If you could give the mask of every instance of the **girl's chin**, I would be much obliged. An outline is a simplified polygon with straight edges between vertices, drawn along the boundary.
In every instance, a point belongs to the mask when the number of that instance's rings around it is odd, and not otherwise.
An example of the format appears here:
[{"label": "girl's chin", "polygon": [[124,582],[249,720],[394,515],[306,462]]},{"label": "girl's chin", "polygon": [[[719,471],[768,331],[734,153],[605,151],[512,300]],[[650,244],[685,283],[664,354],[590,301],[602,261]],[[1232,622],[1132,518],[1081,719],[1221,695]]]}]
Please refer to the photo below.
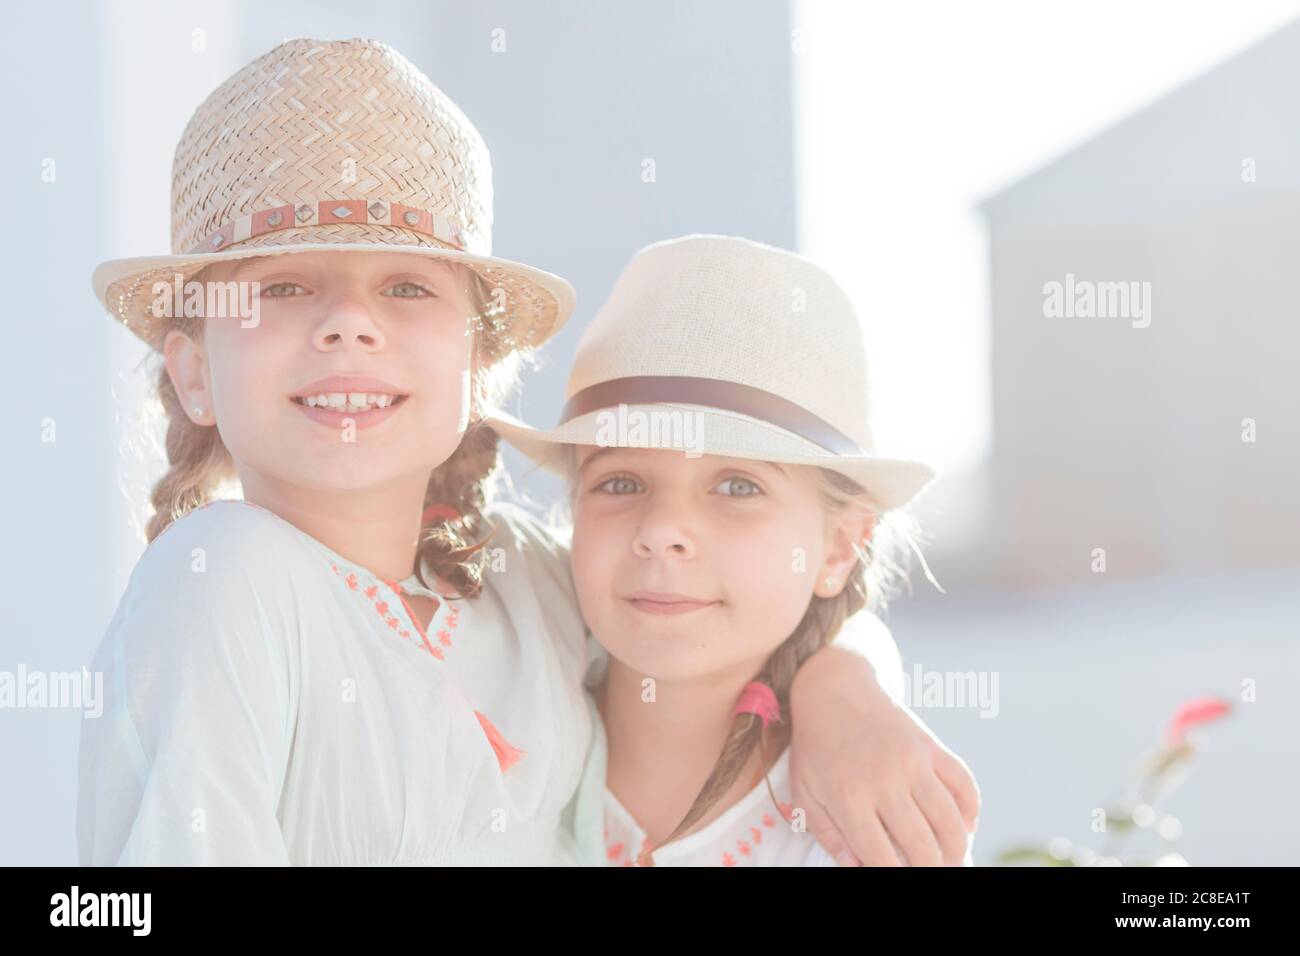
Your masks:
[{"label": "girl's chin", "polygon": [[301,453],[278,463],[267,470],[280,476],[283,483],[318,492],[355,492],[409,485],[417,488],[422,501],[423,490],[435,465],[412,462],[406,458],[393,455],[389,449],[346,447],[339,450],[302,447]]}]

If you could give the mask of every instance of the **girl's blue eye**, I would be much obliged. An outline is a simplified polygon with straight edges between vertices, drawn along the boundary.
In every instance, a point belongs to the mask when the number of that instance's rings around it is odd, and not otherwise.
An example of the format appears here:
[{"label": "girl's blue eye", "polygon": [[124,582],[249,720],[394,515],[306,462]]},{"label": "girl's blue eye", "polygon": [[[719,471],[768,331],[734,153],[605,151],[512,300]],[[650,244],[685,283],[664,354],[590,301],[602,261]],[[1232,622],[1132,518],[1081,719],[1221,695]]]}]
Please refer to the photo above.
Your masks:
[{"label": "girl's blue eye", "polygon": [[751,493],[729,494],[726,496],[735,497],[753,497],[759,495],[764,494],[763,490],[753,480],[740,476],[732,476],[719,483],[716,487],[720,488],[729,483],[739,482],[744,486],[748,486],[755,490]]},{"label": "girl's blue eye", "polygon": [[617,475],[610,478],[593,488],[593,491],[600,491],[610,485],[616,483],[620,483],[624,490],[620,491],[611,490],[605,493],[618,495],[635,493],[626,487],[629,485],[639,486],[638,482],[630,476],[624,475]]},{"label": "girl's blue eye", "polygon": [[278,292],[274,290],[293,289],[303,289],[303,287],[291,281],[281,281],[261,288],[261,296],[276,297],[293,297],[298,293],[290,293]]},{"label": "girl's blue eye", "polygon": [[430,291],[417,283],[410,281],[403,281],[395,284],[391,288],[390,292],[393,290],[405,290],[401,291],[392,292],[392,297],[411,298],[420,298],[433,296]]}]

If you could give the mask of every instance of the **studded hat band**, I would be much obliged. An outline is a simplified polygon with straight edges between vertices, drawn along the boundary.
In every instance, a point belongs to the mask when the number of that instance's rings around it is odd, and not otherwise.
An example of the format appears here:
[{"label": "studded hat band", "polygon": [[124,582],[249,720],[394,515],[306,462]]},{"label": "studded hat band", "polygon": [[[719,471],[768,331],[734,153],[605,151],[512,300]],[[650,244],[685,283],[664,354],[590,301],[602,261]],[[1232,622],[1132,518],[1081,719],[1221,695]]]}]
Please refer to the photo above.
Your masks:
[{"label": "studded hat band", "polygon": [[255,236],[290,228],[338,223],[359,223],[394,226],[433,237],[460,251],[471,251],[460,227],[428,210],[397,203],[351,199],[327,200],[284,205],[256,212],[227,222],[189,250],[189,254],[214,252]]}]

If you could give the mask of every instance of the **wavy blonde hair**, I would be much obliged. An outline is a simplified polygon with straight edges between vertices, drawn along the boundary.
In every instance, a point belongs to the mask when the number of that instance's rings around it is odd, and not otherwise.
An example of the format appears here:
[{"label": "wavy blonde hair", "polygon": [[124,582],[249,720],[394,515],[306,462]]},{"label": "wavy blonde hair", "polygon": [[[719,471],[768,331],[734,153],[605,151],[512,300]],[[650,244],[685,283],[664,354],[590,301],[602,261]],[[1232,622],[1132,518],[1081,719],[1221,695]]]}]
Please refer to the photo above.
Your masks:
[{"label": "wavy blonde hair", "polygon": [[[476,361],[471,389],[471,421],[458,447],[448,459],[431,472],[424,496],[424,514],[414,570],[427,587],[437,586],[424,579],[425,566],[437,577],[454,585],[462,597],[474,597],[481,591],[486,563],[485,547],[492,535],[492,525],[484,514],[493,496],[501,464],[498,435],[475,413],[490,405],[500,405],[518,385],[521,362],[533,360],[533,350],[517,348],[488,321],[476,321]],[[237,478],[234,461],[215,426],[198,426],[188,416],[164,364],[157,370],[157,395],[166,419],[165,446],[167,469],[153,487],[150,498],[153,511],[146,528],[146,539],[150,543],[178,518],[213,500],[222,484]],[[467,280],[473,320],[496,315],[493,294],[486,280],[475,271],[455,263]],[[205,319],[180,316],[168,319],[158,341],[172,328],[182,332],[198,343],[203,339]],[[189,281],[205,282],[212,268],[207,266]]]},{"label": "wavy blonde hair", "polygon": [[[827,599],[814,594],[799,625],[770,655],[754,679],[773,689],[783,716],[775,735],[779,745],[784,746],[793,730],[789,694],[798,669],[811,656],[834,639],[847,619],[862,609],[881,614],[890,600],[905,586],[909,588],[908,568],[912,552],[924,561],[919,549],[925,538],[913,516],[900,508],[882,512],[875,506],[868,490],[843,474],[813,465],[818,477],[818,493],[826,514],[833,518],[853,511],[874,513],[877,519],[867,541],[853,546],[858,557],[840,593]],[[682,820],[654,849],[687,834],[730,790],[757,748],[761,752],[764,781],[774,805],[779,804],[770,782],[762,718],[748,713],[735,716],[717,761]],[[578,446],[565,457],[571,515],[577,490]]]}]

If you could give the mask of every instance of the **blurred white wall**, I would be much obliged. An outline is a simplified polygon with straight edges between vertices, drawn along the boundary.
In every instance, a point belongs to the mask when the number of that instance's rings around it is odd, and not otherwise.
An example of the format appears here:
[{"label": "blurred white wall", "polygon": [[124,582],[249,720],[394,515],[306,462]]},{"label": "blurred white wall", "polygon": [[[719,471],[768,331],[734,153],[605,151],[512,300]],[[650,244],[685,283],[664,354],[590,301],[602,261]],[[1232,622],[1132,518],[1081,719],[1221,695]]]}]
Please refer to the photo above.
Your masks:
[{"label": "blurred white wall", "polygon": [[[800,248],[839,272],[870,325],[880,438],[886,450],[935,461],[945,473],[915,510],[935,541],[925,550],[946,595],[914,573],[915,592],[898,597],[887,616],[910,676],[981,680],[998,694],[995,716],[956,698],[916,711],[975,770],[985,807],[973,858],[984,865],[1011,842],[1062,835],[1100,849],[1090,813],[1113,795],[1183,701],[1213,694],[1233,701],[1236,713],[1204,736],[1207,750],[1166,807],[1186,824],[1180,849],[1193,864],[1285,864],[1300,854],[1300,756],[1294,737],[1300,710],[1290,684],[1300,668],[1300,500],[1287,492],[1300,485],[1300,343],[1288,281],[1296,271],[1300,133],[1293,102],[1300,54],[1296,3],[1098,2],[1083,4],[925,2],[894,6],[811,0],[795,3],[794,63]],[[1121,319],[1045,318],[1043,284],[1069,273],[1083,280],[1152,282],[1152,323],[1144,330]],[[1246,416],[1257,421],[1257,442],[1240,441]],[[1106,573],[1093,573],[1093,548],[1106,548]],[[1241,181],[1246,158],[1256,160],[1256,182]]]},{"label": "blurred white wall", "polygon": [[[795,242],[787,4],[645,0],[629,3],[435,2],[213,2],[53,0],[15,9],[15,36],[58,39],[56,58],[47,43],[16,43],[4,69],[29,95],[15,99],[15,136],[0,156],[22,233],[7,245],[16,406],[4,419],[4,492],[13,505],[6,531],[0,670],[76,671],[89,662],[141,550],[148,492],[162,468],[156,425],[141,410],[154,380],[142,346],[106,318],[90,293],[90,273],[99,260],[168,250],[171,153],[193,109],[230,73],[290,36],[371,37],[390,43],[424,70],[474,119],[492,151],[496,197],[495,252],[562,274],[579,289],[579,305],[569,327],[553,340],[515,411],[542,425],[553,425],[562,404],[564,380],[578,336],[633,251],[646,243],[693,231],[733,232],[788,247]],[[80,713],[70,709],[0,710],[0,864],[75,864],[74,815]],[[543,502],[559,485],[509,448],[505,459],[521,490]],[[42,183],[42,160],[56,159],[57,181]],[[655,161],[655,182],[641,180],[645,159]],[[47,418],[55,423],[54,443],[40,440]]]},{"label": "blurred white wall", "polygon": [[[994,426],[992,468],[994,535],[984,552],[990,579],[1020,585],[1082,582],[1094,576],[1092,550],[1105,548],[1106,574],[1203,573],[1223,569],[1300,564],[1300,323],[1294,319],[1293,284],[1300,255],[1300,123],[1296,123],[1294,91],[1300,80],[1300,23],[1251,48],[993,198],[985,205],[991,238]],[[1138,317],[1047,317],[1045,284],[1076,282],[1139,282],[1150,286],[1149,318]]]}]

